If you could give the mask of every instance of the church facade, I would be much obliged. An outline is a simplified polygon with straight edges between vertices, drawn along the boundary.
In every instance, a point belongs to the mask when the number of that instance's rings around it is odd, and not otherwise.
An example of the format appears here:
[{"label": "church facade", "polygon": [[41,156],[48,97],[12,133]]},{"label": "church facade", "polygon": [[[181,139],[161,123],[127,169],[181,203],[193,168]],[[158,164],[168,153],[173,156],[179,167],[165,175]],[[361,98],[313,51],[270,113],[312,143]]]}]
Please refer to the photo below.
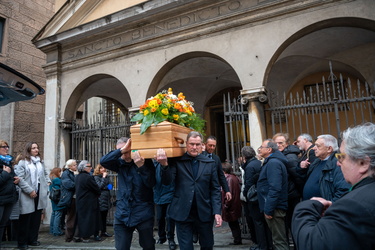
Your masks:
[{"label": "church facade", "polygon": [[[241,103],[245,105],[246,127],[249,138],[248,144],[256,148],[271,134],[271,125],[267,123],[266,109],[272,106],[269,93],[292,93],[312,84],[319,83],[322,75],[329,75],[331,63],[334,72],[373,85],[375,80],[375,2],[371,0],[298,0],[294,1],[276,0],[174,0],[126,1],[127,4],[102,0],[91,1],[78,0],[66,2],[33,39],[34,45],[46,54],[46,63],[43,67],[46,75],[46,84],[44,154],[47,166],[62,166],[71,156],[71,147],[70,127],[83,103],[95,96],[110,100],[128,112],[136,112],[146,99],[165,89],[172,88],[175,93],[183,92],[187,99],[193,102],[195,109],[208,121],[206,134],[219,135],[224,126],[221,116],[225,116],[223,94],[230,93]],[[309,132],[303,127],[300,132]]]}]

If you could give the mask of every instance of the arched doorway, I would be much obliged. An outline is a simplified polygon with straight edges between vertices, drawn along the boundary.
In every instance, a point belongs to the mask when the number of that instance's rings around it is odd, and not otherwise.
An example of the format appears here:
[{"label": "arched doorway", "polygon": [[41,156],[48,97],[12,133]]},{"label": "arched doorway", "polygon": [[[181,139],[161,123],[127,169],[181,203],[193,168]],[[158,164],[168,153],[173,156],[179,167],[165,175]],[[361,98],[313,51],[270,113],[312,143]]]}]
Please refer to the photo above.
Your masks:
[{"label": "arched doorway", "polygon": [[99,163],[100,158],[115,147],[117,139],[123,136],[129,136],[130,119],[127,107],[131,106],[131,101],[128,92],[121,82],[112,76],[102,74],[89,77],[82,81],[72,93],[67,104],[65,115],[66,120],[71,121],[64,131],[66,155],[74,159],[81,160],[86,159],[94,166]]},{"label": "arched doorway", "polygon": [[201,114],[206,121],[206,128],[205,132],[207,136],[212,135],[216,136],[218,140],[217,149],[217,153],[223,162],[227,159],[227,147],[228,142],[224,132],[224,116],[223,97],[228,95],[237,98],[242,87],[239,79],[236,73],[229,63],[217,56],[206,52],[191,52],[179,56],[171,60],[164,65],[155,77],[149,91],[156,91],[148,94],[152,95],[164,89],[172,88],[174,93],[183,92],[188,100],[194,102],[194,107],[197,113]]},{"label": "arched doorway", "polygon": [[[267,119],[267,136],[269,137],[278,132],[290,132],[292,140],[302,133],[310,133],[314,137],[320,134],[328,133],[340,138],[340,132],[348,127],[368,121],[372,121],[373,111],[372,84],[375,80],[375,74],[373,70],[375,66],[375,25],[374,21],[358,18],[334,18],[315,23],[299,31],[282,44],[270,63],[264,82],[268,92],[269,100]],[[369,98],[361,109],[354,109],[349,103],[358,103],[359,98]]]}]

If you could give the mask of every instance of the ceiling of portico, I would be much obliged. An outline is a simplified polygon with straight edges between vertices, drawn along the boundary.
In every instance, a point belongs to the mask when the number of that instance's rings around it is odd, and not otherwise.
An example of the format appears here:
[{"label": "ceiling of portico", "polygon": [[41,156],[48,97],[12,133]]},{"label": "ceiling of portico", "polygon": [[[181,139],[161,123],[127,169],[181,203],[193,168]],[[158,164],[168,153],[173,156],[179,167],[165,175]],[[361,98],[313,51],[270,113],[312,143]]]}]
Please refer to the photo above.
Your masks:
[{"label": "ceiling of portico", "polygon": [[285,49],[281,50],[270,67],[269,73],[265,82],[267,88],[275,92],[281,92],[290,90],[299,81],[307,76],[317,73],[329,71],[329,62],[332,62],[332,67],[335,72],[344,73],[355,77],[363,82],[366,81],[372,84],[375,80],[375,75],[373,70],[375,66],[375,24],[370,25],[362,20],[347,18],[348,25],[342,25],[334,26],[335,20],[332,20],[331,26],[313,31],[303,35],[289,44]]},{"label": "ceiling of portico", "polygon": [[158,91],[169,88],[172,88],[175,94],[182,92],[188,97],[188,100],[194,102],[196,108],[198,113],[203,113],[203,108],[210,99],[217,93],[224,89],[234,87],[241,88],[240,81],[236,73],[229,64],[216,58],[205,56],[201,56],[184,60],[168,70],[158,85]]}]

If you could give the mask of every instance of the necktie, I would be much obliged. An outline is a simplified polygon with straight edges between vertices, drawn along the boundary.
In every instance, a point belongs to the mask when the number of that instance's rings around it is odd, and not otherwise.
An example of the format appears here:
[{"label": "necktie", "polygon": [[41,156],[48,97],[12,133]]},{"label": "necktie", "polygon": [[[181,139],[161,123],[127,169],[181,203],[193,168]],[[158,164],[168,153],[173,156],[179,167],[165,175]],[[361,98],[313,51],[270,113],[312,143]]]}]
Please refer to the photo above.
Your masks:
[{"label": "necktie", "polygon": [[212,154],[208,154],[208,157],[212,159]]},{"label": "necktie", "polygon": [[199,167],[199,163],[197,159],[193,158],[191,164],[192,169],[194,178],[197,176],[198,168]]}]

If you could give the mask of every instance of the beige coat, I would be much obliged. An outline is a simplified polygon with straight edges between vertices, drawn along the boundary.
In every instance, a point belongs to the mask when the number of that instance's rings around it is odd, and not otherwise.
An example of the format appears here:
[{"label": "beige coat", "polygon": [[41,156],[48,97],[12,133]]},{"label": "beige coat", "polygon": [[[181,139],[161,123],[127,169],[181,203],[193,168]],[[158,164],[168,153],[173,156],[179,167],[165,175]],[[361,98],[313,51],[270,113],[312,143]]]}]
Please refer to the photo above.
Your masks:
[{"label": "beige coat", "polygon": [[[15,171],[20,180],[19,184],[20,190],[19,200],[20,214],[26,214],[31,213],[35,211],[34,199],[29,195],[34,189],[32,186],[30,170],[28,166],[29,162],[25,160],[21,160],[15,167]],[[37,198],[39,199],[38,205],[38,209],[46,209],[48,202],[48,183],[51,182],[49,178],[43,162],[41,162],[43,169],[43,176],[39,176],[40,187],[39,188],[39,194]]]}]

